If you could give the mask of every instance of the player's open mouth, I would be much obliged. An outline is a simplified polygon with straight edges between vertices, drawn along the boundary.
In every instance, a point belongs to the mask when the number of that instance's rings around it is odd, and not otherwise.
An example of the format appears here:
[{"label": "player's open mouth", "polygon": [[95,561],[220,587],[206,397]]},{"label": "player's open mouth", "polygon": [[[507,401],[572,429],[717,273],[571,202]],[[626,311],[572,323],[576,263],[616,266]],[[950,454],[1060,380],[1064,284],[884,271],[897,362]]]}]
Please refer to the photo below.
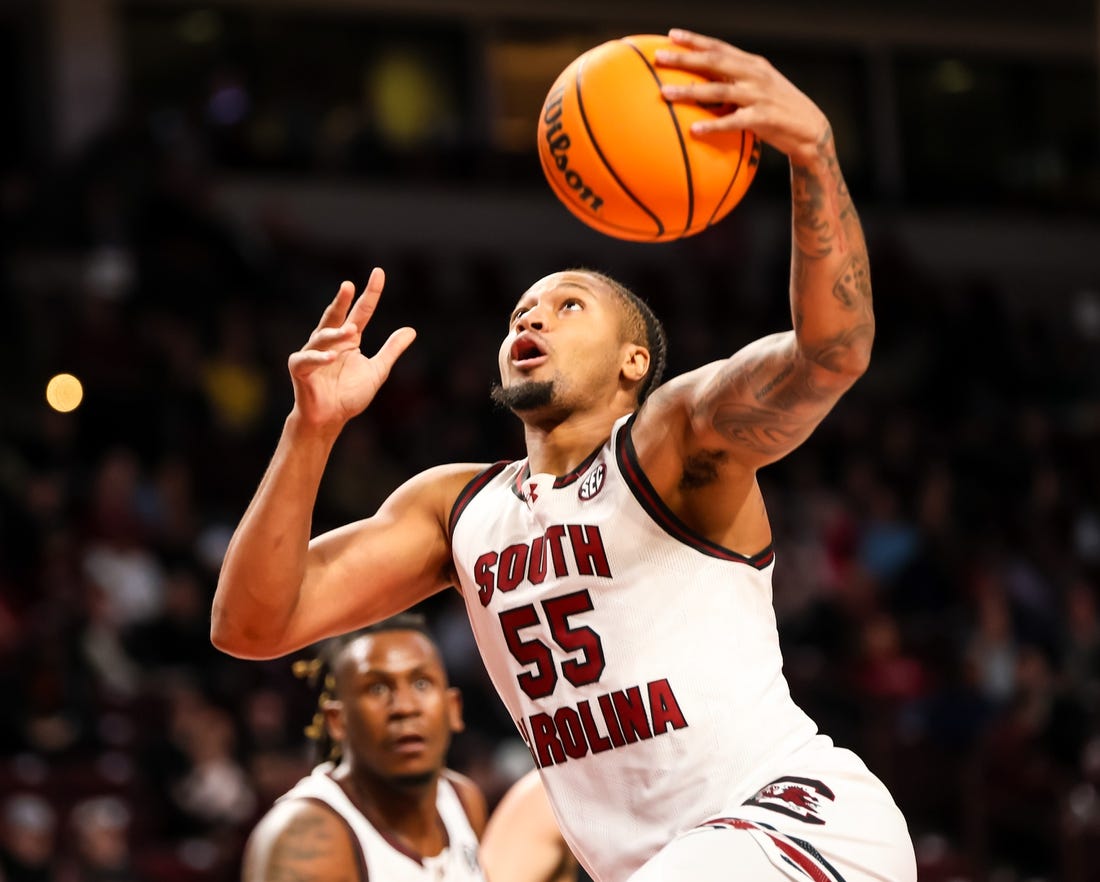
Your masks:
[{"label": "player's open mouth", "polygon": [[542,344],[535,337],[525,334],[518,337],[511,347],[510,356],[514,365],[521,368],[533,367],[543,362],[547,356]]}]

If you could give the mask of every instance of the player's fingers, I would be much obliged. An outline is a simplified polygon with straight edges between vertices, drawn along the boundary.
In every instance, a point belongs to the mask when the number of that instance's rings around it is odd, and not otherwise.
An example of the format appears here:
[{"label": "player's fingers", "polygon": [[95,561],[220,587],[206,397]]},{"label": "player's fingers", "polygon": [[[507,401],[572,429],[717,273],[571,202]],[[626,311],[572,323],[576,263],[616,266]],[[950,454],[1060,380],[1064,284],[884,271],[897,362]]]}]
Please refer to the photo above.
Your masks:
[{"label": "player's fingers", "polygon": [[738,52],[742,51],[719,39],[681,28],[671,28],[668,33],[669,39],[675,44],[700,50],[721,49],[730,49]]},{"label": "player's fingers", "polygon": [[709,78],[720,78],[730,80],[743,79],[754,75],[759,65],[757,57],[729,45],[720,43],[716,45],[701,49],[660,49],[655,52],[655,59],[661,67],[667,67],[697,72]]},{"label": "player's fingers", "polygon": [[348,308],[355,291],[355,286],[349,281],[344,280],[341,284],[333,301],[327,306],[322,315],[316,329],[339,326],[344,320],[347,314]]},{"label": "player's fingers", "polygon": [[308,350],[322,350],[336,347],[347,342],[355,341],[359,329],[350,321],[334,328],[324,328],[314,331],[304,348]]},{"label": "player's fingers", "polygon": [[307,376],[315,370],[334,361],[339,353],[332,350],[311,350],[302,350],[291,354],[288,359],[288,367],[292,376],[299,377]]},{"label": "player's fingers", "polygon": [[416,331],[410,327],[403,327],[393,332],[371,360],[376,363],[383,373],[383,378],[388,375],[393,365],[400,356],[406,350],[416,337]]},{"label": "player's fingers", "polygon": [[751,102],[750,88],[743,84],[712,81],[680,84],[664,84],[661,88],[662,96],[668,101],[686,101],[702,104],[727,105],[735,104],[741,106]]},{"label": "player's fingers", "polygon": [[359,328],[364,328],[370,320],[374,312],[385,284],[385,274],[381,267],[374,267],[371,272],[363,292],[355,302],[348,316],[349,320]]},{"label": "player's fingers", "polygon": [[694,122],[691,126],[691,134],[696,135],[704,135],[714,133],[752,129],[754,120],[753,108],[739,107],[726,115],[712,119]]}]

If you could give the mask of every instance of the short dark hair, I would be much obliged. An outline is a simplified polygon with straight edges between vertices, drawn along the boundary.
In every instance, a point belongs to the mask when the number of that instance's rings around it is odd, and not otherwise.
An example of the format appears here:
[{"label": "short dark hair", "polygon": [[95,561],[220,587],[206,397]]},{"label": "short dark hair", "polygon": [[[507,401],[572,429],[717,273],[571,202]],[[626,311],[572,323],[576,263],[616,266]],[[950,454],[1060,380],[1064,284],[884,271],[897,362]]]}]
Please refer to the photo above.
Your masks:
[{"label": "short dark hair", "polygon": [[650,366],[637,391],[638,403],[643,403],[648,396],[661,382],[667,363],[667,337],[664,327],[647,302],[624,285],[611,277],[599,271],[586,268],[578,268],[571,271],[589,275],[605,285],[625,308],[624,324],[627,335],[631,342],[645,346],[650,354]]},{"label": "short dark hair", "polygon": [[337,660],[346,647],[360,638],[368,635],[399,630],[410,630],[422,634],[434,644],[435,642],[424,615],[415,612],[405,611],[351,632],[330,638],[321,645],[319,656],[325,663],[330,671],[334,671]]}]

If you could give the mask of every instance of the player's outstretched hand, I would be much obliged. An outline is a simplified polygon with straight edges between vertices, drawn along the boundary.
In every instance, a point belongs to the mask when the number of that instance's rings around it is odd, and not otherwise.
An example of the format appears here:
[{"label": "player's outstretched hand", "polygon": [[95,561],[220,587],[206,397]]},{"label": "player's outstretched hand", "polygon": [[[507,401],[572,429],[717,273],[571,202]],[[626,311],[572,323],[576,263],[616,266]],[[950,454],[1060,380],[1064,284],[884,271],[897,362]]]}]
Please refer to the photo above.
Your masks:
[{"label": "player's outstretched hand", "polygon": [[701,74],[711,82],[663,86],[662,93],[667,100],[732,106],[730,112],[692,126],[692,134],[705,136],[709,132],[749,129],[767,143],[794,159],[813,160],[820,142],[829,134],[829,121],[814,102],[796,87],[764,58],[744,51],[718,39],[674,28],[668,35],[676,48],[658,51],[655,58],[660,66],[692,71]]},{"label": "player's outstretched hand", "polygon": [[412,328],[406,327],[394,331],[374,356],[368,359],[360,350],[362,332],[374,312],[385,282],[384,271],[376,267],[371,273],[364,292],[355,300],[355,285],[347,281],[342,283],[334,299],[325,310],[317,326],[304,346],[289,357],[288,364],[295,392],[295,412],[309,427],[339,431],[347,421],[361,412],[369,405],[388,376],[394,363],[417,335]]}]

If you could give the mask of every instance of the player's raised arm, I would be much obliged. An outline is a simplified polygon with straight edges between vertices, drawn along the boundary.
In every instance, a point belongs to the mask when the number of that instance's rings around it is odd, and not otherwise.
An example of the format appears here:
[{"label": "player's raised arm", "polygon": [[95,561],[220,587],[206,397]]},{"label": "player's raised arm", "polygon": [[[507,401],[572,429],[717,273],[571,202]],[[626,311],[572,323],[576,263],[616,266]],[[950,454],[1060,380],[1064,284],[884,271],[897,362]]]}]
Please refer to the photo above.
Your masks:
[{"label": "player's raised arm", "polygon": [[778,459],[802,442],[868,365],[874,332],[868,253],[860,223],[839,167],[831,127],[820,109],[767,61],[716,39],[676,30],[669,34],[680,49],[657,54],[660,64],[703,72],[712,82],[663,88],[666,99],[731,105],[730,113],[692,127],[693,137],[705,137],[711,132],[748,128],[790,158],[793,212],[793,238],[790,289],[793,330],[754,342],[729,359],[687,375],[682,383],[670,384],[669,393],[680,394],[701,447],[724,446],[746,465],[758,466]]},{"label": "player's raised arm", "polygon": [[288,358],[296,399],[271,462],[227,549],[213,604],[211,637],[216,646],[237,657],[266,658],[281,655],[335,632],[347,630],[404,608],[447,584],[446,494],[463,480],[453,469],[425,473],[402,486],[374,517],[310,542],[312,513],[324,468],[334,443],[345,423],[369,405],[395,362],[416,335],[409,327],[394,332],[374,357],[367,358],[359,349],[362,331],[376,307],[384,282],[383,271],[375,268],[362,295],[355,300],[353,285],[345,281],[303,348]]}]

